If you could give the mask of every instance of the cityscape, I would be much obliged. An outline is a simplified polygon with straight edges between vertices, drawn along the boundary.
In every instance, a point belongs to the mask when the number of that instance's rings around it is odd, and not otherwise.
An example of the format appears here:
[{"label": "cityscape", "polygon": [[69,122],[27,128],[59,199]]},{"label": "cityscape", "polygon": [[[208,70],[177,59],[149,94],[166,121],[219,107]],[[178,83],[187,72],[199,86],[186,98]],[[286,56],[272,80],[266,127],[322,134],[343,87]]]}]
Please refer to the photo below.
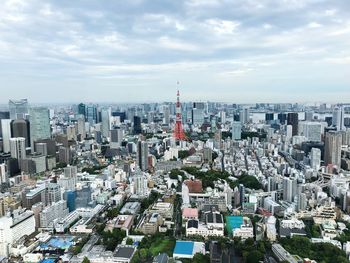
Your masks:
[{"label": "cityscape", "polygon": [[349,74],[350,52],[350,4],[348,0],[190,0],[163,1],[149,0],[106,1],[2,0],[0,8],[0,263],[305,263],[350,263],[350,89]]}]

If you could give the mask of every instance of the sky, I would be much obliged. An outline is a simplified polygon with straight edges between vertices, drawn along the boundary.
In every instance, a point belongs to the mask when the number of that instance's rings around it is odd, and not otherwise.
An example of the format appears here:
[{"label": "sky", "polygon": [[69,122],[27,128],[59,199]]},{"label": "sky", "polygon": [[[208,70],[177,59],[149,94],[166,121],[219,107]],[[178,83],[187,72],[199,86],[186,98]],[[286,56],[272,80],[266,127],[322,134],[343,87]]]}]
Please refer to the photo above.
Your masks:
[{"label": "sky", "polygon": [[138,102],[172,101],[176,99],[176,90],[180,89],[182,101],[213,101],[235,103],[274,102],[350,102],[350,0],[150,0],[1,0],[0,7],[0,103],[5,103],[10,99],[28,98],[30,102],[113,102],[117,103]]}]

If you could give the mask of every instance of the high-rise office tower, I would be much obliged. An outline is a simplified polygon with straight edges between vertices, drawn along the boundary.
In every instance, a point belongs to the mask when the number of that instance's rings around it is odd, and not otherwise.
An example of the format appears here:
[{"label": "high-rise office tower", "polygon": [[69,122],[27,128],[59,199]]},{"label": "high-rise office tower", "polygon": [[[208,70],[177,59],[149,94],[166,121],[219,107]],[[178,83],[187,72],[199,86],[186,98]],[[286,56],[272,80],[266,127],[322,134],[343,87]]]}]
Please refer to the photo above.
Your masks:
[{"label": "high-rise office tower", "polygon": [[77,137],[76,133],[76,129],[75,125],[70,125],[66,127],[66,131],[67,139],[70,141],[75,141]]},{"label": "high-rise office tower", "polygon": [[202,125],[204,121],[204,118],[205,104],[201,102],[195,102],[193,103],[192,114],[192,124],[195,125]]},{"label": "high-rise office tower", "polygon": [[2,139],[2,135],[1,120],[4,119],[10,119],[10,115],[8,111],[0,111],[0,136]]},{"label": "high-rise office tower", "polygon": [[283,200],[290,202],[293,202],[295,195],[297,192],[297,181],[298,180],[285,177],[283,180]]},{"label": "high-rise office tower", "polygon": [[111,113],[112,117],[118,117],[120,118],[120,122],[123,123],[127,116],[126,117],[126,112],[122,112],[116,111],[117,112],[113,112]]},{"label": "high-rise office tower", "polygon": [[163,124],[168,125],[170,124],[170,109],[169,105],[164,105],[163,108]]},{"label": "high-rise office tower", "polygon": [[300,211],[305,211],[307,206],[307,198],[305,193],[301,193],[299,194],[298,194],[297,198],[298,200],[297,205],[297,209],[298,213]]},{"label": "high-rise office tower", "polygon": [[97,110],[95,105],[88,105],[86,108],[86,121],[91,125],[95,124],[97,120]]},{"label": "high-rise office tower", "polygon": [[9,100],[9,107],[10,115],[10,119],[14,120],[17,119],[25,119],[27,114],[28,114],[28,103],[27,99],[23,99],[19,100]]},{"label": "high-rise office tower", "polygon": [[292,136],[293,129],[292,125],[286,125],[285,128],[286,128],[285,133],[286,131],[286,141],[290,141],[293,135]]},{"label": "high-rise office tower", "polygon": [[21,137],[25,138],[26,142],[25,140],[26,147],[30,147],[30,128],[29,121],[24,119],[16,119],[11,122],[11,133],[12,137]]},{"label": "high-rise office tower", "polygon": [[141,118],[138,116],[134,116],[133,119],[133,133],[137,135],[137,134],[141,134],[142,133],[141,122]]},{"label": "high-rise office tower", "polygon": [[106,138],[110,137],[109,136],[109,131],[111,127],[110,126],[110,122],[111,110],[110,108],[108,109],[102,109],[101,111],[102,131],[102,135]]},{"label": "high-rise office tower", "polygon": [[221,123],[226,123],[226,112],[224,111],[220,111],[219,114],[220,119]]},{"label": "high-rise office tower", "polygon": [[139,140],[137,143],[137,164],[142,171],[146,171],[148,168],[148,153],[149,151],[147,142]]},{"label": "high-rise office tower", "polygon": [[340,132],[331,131],[326,133],[325,142],[325,155],[324,157],[325,161],[325,165],[327,165],[331,164],[336,165],[340,170],[341,160],[341,150],[342,136]]},{"label": "high-rise office tower", "polygon": [[222,146],[222,132],[219,128],[214,134],[214,148],[221,150]]},{"label": "high-rise office tower", "polygon": [[344,108],[341,106],[337,107],[335,107],[333,111],[332,124],[334,126],[337,128],[337,131],[340,131],[344,129]]},{"label": "high-rise office tower", "polygon": [[111,130],[110,131],[110,148],[114,149],[120,147],[122,143],[123,139],[123,131],[122,129],[118,127],[118,128]]},{"label": "high-rise office tower", "polygon": [[241,122],[234,121],[232,124],[232,140],[240,140],[241,138],[242,126]]},{"label": "high-rise office tower", "polygon": [[280,124],[284,125],[286,122],[287,118],[287,114],[285,113],[278,113],[278,116],[277,117],[280,123]]},{"label": "high-rise office tower", "polygon": [[80,134],[80,140],[81,140],[85,139],[86,135],[85,126],[85,121],[84,117],[80,116],[77,120],[77,133],[78,137]]},{"label": "high-rise office tower", "polygon": [[313,116],[314,112],[312,111],[306,111],[305,114],[305,121],[312,121],[313,120]]},{"label": "high-rise office tower", "polygon": [[143,174],[140,170],[136,169],[135,175],[133,176],[134,188],[135,194],[141,196],[146,194],[147,192],[147,180]]},{"label": "high-rise office tower", "polygon": [[240,113],[240,120],[242,124],[245,124],[250,122],[250,111],[249,107],[244,107]]},{"label": "high-rise office tower", "polygon": [[25,138],[21,137],[17,137],[15,138],[11,138],[10,141],[10,147],[11,157],[19,160],[27,158],[26,157],[26,151]]},{"label": "high-rise office tower", "polygon": [[0,185],[4,183],[7,183],[8,181],[8,174],[7,167],[5,163],[1,163],[3,164],[0,164]]},{"label": "high-rise office tower", "polygon": [[51,137],[50,121],[49,116],[49,111],[47,108],[43,107],[36,107],[30,109],[30,129],[31,145],[33,152],[34,150],[34,142],[41,139],[47,139]]},{"label": "high-rise office tower", "polygon": [[321,158],[321,150],[317,148],[312,148],[310,154],[310,165],[313,169],[318,170],[319,170],[320,166]]},{"label": "high-rise office tower", "polygon": [[298,113],[296,112],[290,112],[289,114],[288,112],[287,119],[287,124],[292,126],[292,136],[294,136],[298,134]]},{"label": "high-rise office tower", "polygon": [[245,188],[243,184],[239,184],[239,188],[238,186],[239,192],[239,205],[243,207],[243,206],[245,202]]},{"label": "high-rise office tower", "polygon": [[298,130],[298,134],[306,137],[308,141],[312,141],[317,142],[321,141],[322,128],[322,124],[317,122],[302,121],[304,122],[299,122]]},{"label": "high-rise office tower", "polygon": [[78,113],[79,115],[83,115],[85,119],[86,115],[86,108],[85,104],[81,103],[78,105]]},{"label": "high-rise office tower", "polygon": [[265,115],[265,119],[266,123],[271,123],[274,119],[274,113],[266,113]]},{"label": "high-rise office tower", "polygon": [[11,120],[9,119],[2,119],[1,122],[2,135],[3,145],[3,152],[7,153],[10,152],[10,147],[11,129]]}]

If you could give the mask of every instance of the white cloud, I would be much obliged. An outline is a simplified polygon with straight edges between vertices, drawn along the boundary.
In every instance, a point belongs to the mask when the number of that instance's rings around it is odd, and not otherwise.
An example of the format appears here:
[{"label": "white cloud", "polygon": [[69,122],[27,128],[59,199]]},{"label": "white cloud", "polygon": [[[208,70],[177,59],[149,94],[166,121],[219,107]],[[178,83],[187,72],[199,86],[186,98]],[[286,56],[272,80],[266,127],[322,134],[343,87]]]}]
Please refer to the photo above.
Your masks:
[{"label": "white cloud", "polygon": [[221,34],[230,34],[234,33],[239,26],[240,24],[240,22],[227,20],[217,19],[209,19],[205,21],[208,28],[216,33]]},{"label": "white cloud", "polygon": [[318,28],[322,27],[322,25],[316,22],[312,22],[308,24],[308,27],[311,28]]},{"label": "white cloud", "polygon": [[159,45],[164,48],[169,49],[177,50],[182,51],[196,51],[200,48],[199,47],[191,43],[190,43],[176,39],[173,39],[166,36],[163,36],[159,38]]}]

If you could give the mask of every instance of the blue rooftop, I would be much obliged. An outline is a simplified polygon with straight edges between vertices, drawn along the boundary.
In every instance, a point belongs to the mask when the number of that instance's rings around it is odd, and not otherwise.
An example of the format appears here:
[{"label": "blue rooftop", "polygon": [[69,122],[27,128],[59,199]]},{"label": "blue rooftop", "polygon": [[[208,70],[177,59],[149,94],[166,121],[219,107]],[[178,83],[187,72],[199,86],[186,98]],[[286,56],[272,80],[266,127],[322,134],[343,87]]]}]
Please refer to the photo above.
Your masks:
[{"label": "blue rooftop", "polygon": [[41,263],[55,263],[55,260],[53,259],[45,259],[41,261],[39,262]]},{"label": "blue rooftop", "polygon": [[194,242],[190,241],[176,241],[176,244],[174,250],[174,254],[192,255],[194,246]]},{"label": "blue rooftop", "polygon": [[230,235],[232,234],[232,230],[237,229],[235,228],[240,228],[240,227],[243,223],[243,217],[241,216],[226,216],[226,227],[229,234]]}]

